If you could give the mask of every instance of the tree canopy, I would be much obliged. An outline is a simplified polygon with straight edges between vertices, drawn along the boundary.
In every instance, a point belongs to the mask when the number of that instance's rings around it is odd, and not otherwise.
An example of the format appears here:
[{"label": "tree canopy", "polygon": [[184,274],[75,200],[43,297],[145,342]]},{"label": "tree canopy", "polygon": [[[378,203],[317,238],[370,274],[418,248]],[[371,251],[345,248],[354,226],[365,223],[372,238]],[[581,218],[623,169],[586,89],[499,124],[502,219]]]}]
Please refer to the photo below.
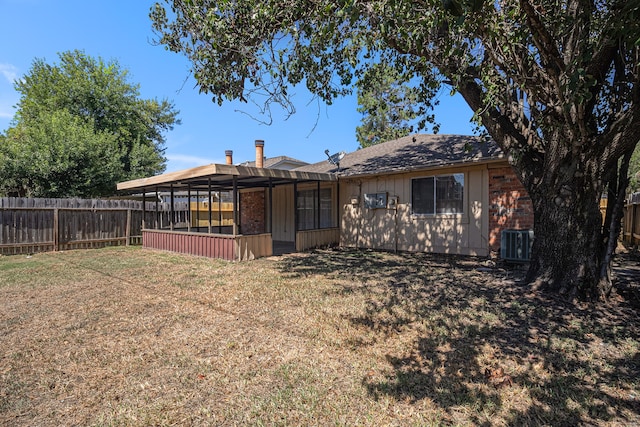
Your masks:
[{"label": "tree canopy", "polygon": [[151,16],[159,43],[188,57],[201,90],[219,103],[231,99],[261,98],[265,103],[276,102],[288,107],[290,87],[304,83],[310,92],[329,103],[338,96],[350,93],[355,82],[364,79],[377,63],[391,64],[401,73],[401,81],[412,82],[420,101],[413,108],[422,117],[431,110],[434,95],[443,84],[462,94],[477,120],[507,155],[532,199],[535,215],[535,238],[528,279],[542,288],[572,297],[600,298],[610,292],[609,263],[615,212],[608,214],[603,228],[598,204],[602,192],[624,192],[626,167],[640,135],[640,2],[617,0],[503,0],[494,2],[478,0],[371,1],[335,0],[305,1],[220,0],[166,1],[151,8]]},{"label": "tree canopy", "polygon": [[[381,63],[372,66],[362,78],[356,82],[358,105],[358,112],[362,113],[361,125],[356,128],[356,137],[361,147],[365,147],[405,136],[420,128],[424,127],[427,121],[432,123],[435,117],[431,114],[420,116],[414,107],[420,102],[416,88],[411,86],[409,82],[402,81],[402,73],[389,64]],[[439,126],[434,123],[433,127],[436,132]]]},{"label": "tree canopy", "polygon": [[39,58],[34,61],[29,72],[14,84],[16,90],[21,94],[15,118],[0,143],[0,193],[41,197],[95,197],[115,194],[117,182],[153,175],[164,171],[165,166],[163,133],[178,123],[177,112],[169,101],[148,100],[140,97],[139,86],[128,81],[128,72],[115,61],[106,62],[88,56],[80,51],[70,51],[59,54],[60,63],[51,65]]}]

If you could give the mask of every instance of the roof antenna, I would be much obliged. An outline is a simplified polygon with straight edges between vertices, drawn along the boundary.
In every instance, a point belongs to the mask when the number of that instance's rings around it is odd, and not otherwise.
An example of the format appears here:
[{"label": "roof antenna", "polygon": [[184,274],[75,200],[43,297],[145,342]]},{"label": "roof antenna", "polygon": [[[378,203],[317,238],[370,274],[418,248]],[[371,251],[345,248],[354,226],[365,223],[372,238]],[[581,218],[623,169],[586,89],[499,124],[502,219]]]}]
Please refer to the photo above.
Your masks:
[{"label": "roof antenna", "polygon": [[346,153],[343,151],[341,151],[332,155],[329,154],[329,150],[327,149],[324,151],[328,158],[328,162],[336,166],[338,170],[339,173],[340,169],[340,161],[345,157]]}]

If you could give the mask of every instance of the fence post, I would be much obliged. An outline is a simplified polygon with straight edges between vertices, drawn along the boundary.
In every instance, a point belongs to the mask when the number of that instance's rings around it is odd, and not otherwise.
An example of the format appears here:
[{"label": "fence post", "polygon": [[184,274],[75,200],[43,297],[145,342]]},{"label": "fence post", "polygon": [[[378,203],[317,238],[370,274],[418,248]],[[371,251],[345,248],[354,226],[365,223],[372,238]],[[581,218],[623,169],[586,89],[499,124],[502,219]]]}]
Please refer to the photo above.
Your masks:
[{"label": "fence post", "polygon": [[54,208],[53,212],[54,216],[53,221],[53,237],[54,251],[58,251],[59,249],[59,210],[58,208]]},{"label": "fence post", "polygon": [[127,209],[126,228],[125,234],[126,240],[126,246],[130,246],[131,232],[131,221],[132,213],[131,209]]},{"label": "fence post", "polygon": [[629,205],[631,206],[629,218],[630,216],[630,237],[629,242],[632,246],[635,245],[635,226],[637,214],[637,207],[638,205],[634,203],[635,204]]}]

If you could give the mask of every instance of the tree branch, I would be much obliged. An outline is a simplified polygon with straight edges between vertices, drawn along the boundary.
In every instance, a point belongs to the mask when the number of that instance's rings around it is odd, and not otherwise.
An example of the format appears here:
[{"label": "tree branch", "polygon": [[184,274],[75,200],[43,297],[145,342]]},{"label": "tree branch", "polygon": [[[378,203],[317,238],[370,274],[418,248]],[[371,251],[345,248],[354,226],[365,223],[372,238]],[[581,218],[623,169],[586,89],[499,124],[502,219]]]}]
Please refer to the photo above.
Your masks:
[{"label": "tree branch", "polygon": [[553,74],[554,79],[558,79],[560,72],[564,70],[564,63],[552,36],[541,21],[535,8],[528,0],[520,0],[520,5],[526,16],[528,25],[531,31],[534,42],[540,53],[545,64]]}]

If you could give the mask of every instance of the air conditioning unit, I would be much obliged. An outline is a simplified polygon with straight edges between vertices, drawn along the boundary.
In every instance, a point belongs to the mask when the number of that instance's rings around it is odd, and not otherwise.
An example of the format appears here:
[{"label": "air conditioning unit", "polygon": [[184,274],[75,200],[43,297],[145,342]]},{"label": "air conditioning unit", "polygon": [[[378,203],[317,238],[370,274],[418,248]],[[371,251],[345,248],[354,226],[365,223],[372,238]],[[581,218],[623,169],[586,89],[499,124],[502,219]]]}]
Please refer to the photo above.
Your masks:
[{"label": "air conditioning unit", "polygon": [[518,262],[525,262],[530,260],[531,249],[534,239],[533,230],[521,230],[508,229],[502,230],[501,237],[501,258],[507,261]]}]

